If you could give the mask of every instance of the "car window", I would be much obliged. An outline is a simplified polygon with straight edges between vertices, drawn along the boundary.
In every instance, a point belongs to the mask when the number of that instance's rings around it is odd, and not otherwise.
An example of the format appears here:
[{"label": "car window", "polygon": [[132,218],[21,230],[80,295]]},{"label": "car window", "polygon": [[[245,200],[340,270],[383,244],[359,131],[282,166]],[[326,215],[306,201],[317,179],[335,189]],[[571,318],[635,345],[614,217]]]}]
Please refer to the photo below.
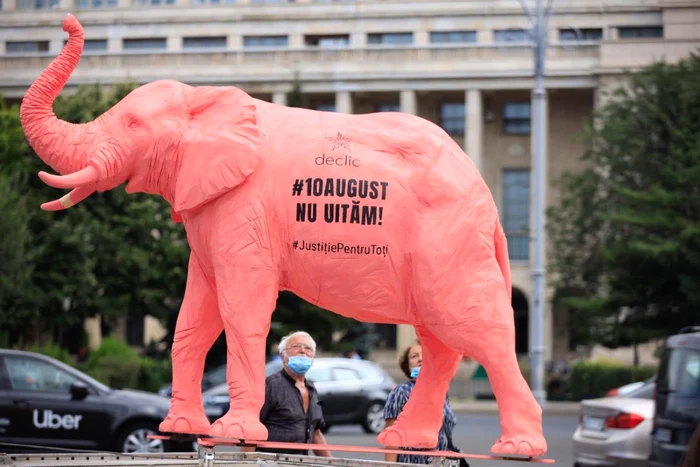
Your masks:
[{"label": "car window", "polygon": [[30,358],[6,356],[5,359],[11,385],[14,390],[23,391],[54,392],[69,392],[72,384],[78,381],[75,377],[49,363]]},{"label": "car window", "polygon": [[366,380],[380,380],[384,379],[384,373],[380,369],[370,365],[361,365],[358,369],[361,379]]},{"label": "car window", "polygon": [[334,368],[333,373],[334,371],[334,376],[336,381],[357,381],[361,379],[359,373],[352,369],[348,368],[342,368]]},{"label": "car window", "polygon": [[306,374],[306,378],[315,383],[331,381],[331,374],[329,368],[321,367],[314,367],[312,366]]},{"label": "car window", "polygon": [[678,391],[680,396],[696,396],[700,395],[700,352],[687,351],[685,360],[679,373]]},{"label": "car window", "polygon": [[212,386],[215,386],[221,384],[226,383],[226,365],[223,365],[209,372],[205,376],[206,381]]},{"label": "car window", "polygon": [[622,397],[628,398],[632,398],[653,400],[654,397],[655,383],[651,382],[652,383],[647,383],[623,396]]},{"label": "car window", "polygon": [[671,392],[681,397],[692,397],[700,395],[700,351],[689,349],[667,349],[661,363],[659,371],[659,377],[657,384],[660,392]]}]

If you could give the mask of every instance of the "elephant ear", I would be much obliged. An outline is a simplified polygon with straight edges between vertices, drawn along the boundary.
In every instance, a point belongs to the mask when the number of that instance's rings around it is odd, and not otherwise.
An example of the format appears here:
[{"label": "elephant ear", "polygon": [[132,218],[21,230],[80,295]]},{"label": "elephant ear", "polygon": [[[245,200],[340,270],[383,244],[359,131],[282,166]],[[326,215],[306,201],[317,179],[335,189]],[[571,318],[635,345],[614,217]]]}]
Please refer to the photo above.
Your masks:
[{"label": "elephant ear", "polygon": [[187,91],[184,101],[188,121],[184,133],[179,135],[181,164],[175,187],[173,210],[173,218],[179,221],[181,212],[196,208],[214,199],[241,184],[253,173],[260,161],[259,137],[257,124],[256,107],[253,99],[242,91],[234,88],[216,87],[194,87]]}]

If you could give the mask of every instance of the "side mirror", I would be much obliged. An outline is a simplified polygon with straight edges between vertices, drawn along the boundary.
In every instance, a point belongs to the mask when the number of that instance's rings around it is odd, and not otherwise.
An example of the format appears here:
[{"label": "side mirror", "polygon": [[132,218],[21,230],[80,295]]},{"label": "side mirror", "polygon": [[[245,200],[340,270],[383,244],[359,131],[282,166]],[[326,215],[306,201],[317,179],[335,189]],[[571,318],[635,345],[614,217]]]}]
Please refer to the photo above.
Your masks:
[{"label": "side mirror", "polygon": [[89,395],[90,391],[89,387],[85,384],[81,382],[75,381],[70,387],[70,392],[72,396],[72,399],[77,400],[81,400],[85,398]]}]

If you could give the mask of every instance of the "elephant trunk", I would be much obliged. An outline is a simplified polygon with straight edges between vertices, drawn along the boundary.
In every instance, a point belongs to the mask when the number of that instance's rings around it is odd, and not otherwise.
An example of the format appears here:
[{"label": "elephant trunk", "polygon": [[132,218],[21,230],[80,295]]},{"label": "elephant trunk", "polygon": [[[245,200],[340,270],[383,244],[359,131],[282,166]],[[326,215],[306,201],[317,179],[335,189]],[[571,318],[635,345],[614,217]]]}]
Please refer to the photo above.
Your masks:
[{"label": "elephant trunk", "polygon": [[28,141],[39,157],[54,170],[61,174],[72,173],[84,168],[90,159],[85,140],[89,124],[78,125],[63,121],[57,118],[53,111],[53,103],[79,62],[84,43],[84,31],[77,19],[69,14],[63,23],[63,30],[69,33],[68,43],[31,86],[23,99],[20,111],[21,123]]}]

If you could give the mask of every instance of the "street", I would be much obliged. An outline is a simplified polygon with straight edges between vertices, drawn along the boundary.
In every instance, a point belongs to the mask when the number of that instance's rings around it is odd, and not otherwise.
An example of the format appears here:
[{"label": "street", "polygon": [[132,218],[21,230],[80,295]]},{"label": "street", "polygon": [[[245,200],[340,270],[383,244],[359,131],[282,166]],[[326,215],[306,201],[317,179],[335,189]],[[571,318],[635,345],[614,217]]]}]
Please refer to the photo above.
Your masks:
[{"label": "street", "polygon": [[[482,414],[458,413],[454,437],[454,444],[466,453],[483,454],[489,454],[488,450],[496,441],[500,435],[499,417],[495,414]],[[577,416],[567,416],[549,415],[544,417],[544,430],[548,445],[548,452],[544,457],[556,460],[556,465],[571,467],[573,463],[572,456],[572,437],[578,422]],[[332,428],[326,435],[327,443],[334,444],[381,447],[376,441],[376,435],[366,435],[359,426],[338,426]],[[477,460],[467,459],[471,467],[513,467],[524,464],[518,462]],[[334,457],[376,460],[383,460],[381,455],[357,453],[333,452]]]}]

